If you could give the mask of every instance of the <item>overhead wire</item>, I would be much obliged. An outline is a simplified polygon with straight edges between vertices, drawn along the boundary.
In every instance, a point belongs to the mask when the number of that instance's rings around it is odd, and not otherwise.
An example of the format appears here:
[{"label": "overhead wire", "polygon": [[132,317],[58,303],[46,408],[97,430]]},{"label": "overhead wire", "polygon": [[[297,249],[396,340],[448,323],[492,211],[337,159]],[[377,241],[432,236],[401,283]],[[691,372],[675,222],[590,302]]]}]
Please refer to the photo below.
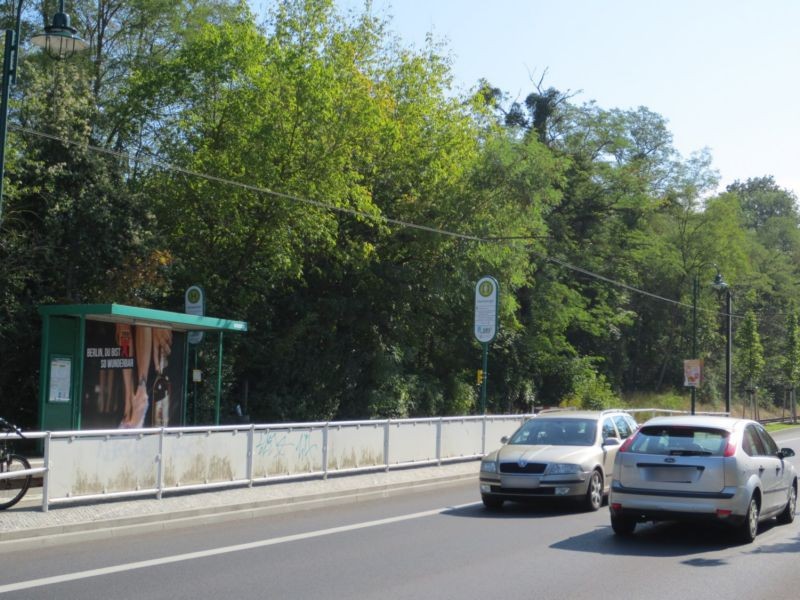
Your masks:
[{"label": "overhead wire", "polygon": [[144,163],[171,171],[251,191],[268,195],[282,199],[314,206],[315,207],[394,225],[467,240],[481,242],[487,240],[477,236],[448,231],[438,228],[405,221],[337,205],[276,191],[268,188],[187,169],[148,155],[133,157],[129,154],[88,144],[79,143],[50,134],[15,125],[8,126],[23,133],[45,138],[65,144],[85,148],[92,151],[112,156],[132,162]]},{"label": "overhead wire", "polygon": [[[179,166],[147,154],[134,157],[127,153],[67,139],[61,137],[10,123],[8,127],[21,133],[51,140],[70,146],[81,147],[93,152],[107,155],[133,163],[143,163],[166,170],[270,196],[281,199],[313,206],[326,210],[397,226],[479,243],[494,243],[507,241],[532,240],[534,236],[483,237],[416,223],[333,204],[273,190],[269,188],[196,171]],[[719,315],[728,316],[724,311],[715,311],[656,294],[572,264],[564,260],[535,251],[528,250],[541,259],[588,277],[599,280],[628,291],[681,307]],[[731,318],[742,318],[738,315],[731,314]]]}]

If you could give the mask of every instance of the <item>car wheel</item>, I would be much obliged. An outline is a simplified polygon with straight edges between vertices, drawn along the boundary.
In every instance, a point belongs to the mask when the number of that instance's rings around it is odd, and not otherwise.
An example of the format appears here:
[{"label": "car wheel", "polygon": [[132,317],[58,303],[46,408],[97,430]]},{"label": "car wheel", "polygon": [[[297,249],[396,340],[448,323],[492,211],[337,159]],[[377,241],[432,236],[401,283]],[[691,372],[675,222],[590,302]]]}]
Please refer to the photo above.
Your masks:
[{"label": "car wheel", "polygon": [[632,518],[620,516],[616,516],[612,513],[611,518],[611,523],[612,529],[617,536],[629,536],[633,534],[636,526],[636,521]]},{"label": "car wheel", "polygon": [[793,522],[795,517],[797,498],[797,494],[796,483],[793,483],[789,489],[789,496],[787,500],[787,503],[784,509],[777,517],[778,524],[788,524]]},{"label": "car wheel", "polygon": [[591,473],[589,484],[584,502],[585,508],[590,511],[597,511],[602,506],[603,500],[603,475],[598,471],[596,470]]},{"label": "car wheel", "polygon": [[504,502],[503,500],[487,495],[482,495],[482,501],[485,507],[490,510],[497,510],[501,509]]},{"label": "car wheel", "polygon": [[738,528],[737,533],[740,540],[745,543],[749,543],[755,540],[758,528],[759,512],[759,505],[754,495],[750,500],[747,512],[744,520]]}]

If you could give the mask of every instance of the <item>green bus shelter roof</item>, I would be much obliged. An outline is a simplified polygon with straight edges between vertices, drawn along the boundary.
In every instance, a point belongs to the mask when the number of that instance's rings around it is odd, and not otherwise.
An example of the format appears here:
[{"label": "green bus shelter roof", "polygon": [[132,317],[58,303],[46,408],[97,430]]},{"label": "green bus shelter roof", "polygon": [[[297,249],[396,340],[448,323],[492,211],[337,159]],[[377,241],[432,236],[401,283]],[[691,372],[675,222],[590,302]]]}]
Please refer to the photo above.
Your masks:
[{"label": "green bus shelter roof", "polygon": [[38,308],[40,314],[44,316],[63,316],[82,317],[88,320],[92,320],[143,325],[155,327],[167,327],[179,331],[231,331],[244,332],[248,330],[247,322],[204,316],[199,316],[153,309],[114,304],[76,304],[74,305],[43,305]]}]

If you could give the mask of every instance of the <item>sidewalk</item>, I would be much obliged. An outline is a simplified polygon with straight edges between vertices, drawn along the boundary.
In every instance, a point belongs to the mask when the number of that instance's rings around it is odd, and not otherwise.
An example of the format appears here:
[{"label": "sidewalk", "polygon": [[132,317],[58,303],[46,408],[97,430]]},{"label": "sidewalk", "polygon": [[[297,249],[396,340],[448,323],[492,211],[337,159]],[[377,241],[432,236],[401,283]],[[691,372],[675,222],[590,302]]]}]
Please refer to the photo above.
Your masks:
[{"label": "sidewalk", "polygon": [[31,488],[21,504],[0,513],[0,554],[11,549],[26,549],[82,540],[111,538],[124,534],[188,526],[190,524],[220,522],[228,520],[259,517],[267,514],[308,509],[326,504],[351,503],[384,496],[411,488],[426,488],[470,479],[476,481],[476,500],[479,461],[472,460],[435,466],[410,468],[290,482],[280,482],[194,493],[189,492],[165,494],[162,499],[143,498],[92,503],[74,503],[51,506],[48,512],[41,512],[41,488]]}]

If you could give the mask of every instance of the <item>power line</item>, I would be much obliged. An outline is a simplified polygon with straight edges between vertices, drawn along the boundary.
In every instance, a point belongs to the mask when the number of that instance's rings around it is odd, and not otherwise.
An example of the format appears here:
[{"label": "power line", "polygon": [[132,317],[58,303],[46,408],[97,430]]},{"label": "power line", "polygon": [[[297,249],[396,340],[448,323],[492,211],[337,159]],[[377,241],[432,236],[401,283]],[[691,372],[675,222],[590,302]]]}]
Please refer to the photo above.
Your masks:
[{"label": "power line", "polygon": [[[149,155],[140,156],[135,158],[126,153],[96,146],[77,142],[28,128],[10,124],[10,128],[22,133],[59,142],[66,145],[84,148],[90,151],[115,157],[131,163],[143,163],[170,171],[275,197],[280,199],[309,205],[326,210],[363,218],[369,220],[454,238],[482,243],[490,243],[537,239],[533,236],[483,237],[443,229],[361,211],[352,208],[339,206],[325,202],[276,191],[262,186],[258,186],[184,168]],[[531,253],[543,260],[584,275],[623,289],[684,308],[695,309],[692,305],[656,294],[577,266],[563,260],[528,249]],[[700,311],[728,316],[723,312],[697,307]],[[734,314],[731,318],[742,318]]]},{"label": "power line", "polygon": [[8,126],[20,132],[56,141],[68,145],[85,148],[92,151],[116,157],[131,162],[141,162],[167,170],[224,184],[282,199],[314,206],[320,208],[402,227],[409,228],[471,241],[483,242],[487,240],[477,236],[444,230],[439,228],[414,223],[331,204],[272,190],[262,186],[258,186],[184,168],[150,156],[145,156],[134,158],[125,153],[87,144],[75,142],[53,135],[18,126]]}]

